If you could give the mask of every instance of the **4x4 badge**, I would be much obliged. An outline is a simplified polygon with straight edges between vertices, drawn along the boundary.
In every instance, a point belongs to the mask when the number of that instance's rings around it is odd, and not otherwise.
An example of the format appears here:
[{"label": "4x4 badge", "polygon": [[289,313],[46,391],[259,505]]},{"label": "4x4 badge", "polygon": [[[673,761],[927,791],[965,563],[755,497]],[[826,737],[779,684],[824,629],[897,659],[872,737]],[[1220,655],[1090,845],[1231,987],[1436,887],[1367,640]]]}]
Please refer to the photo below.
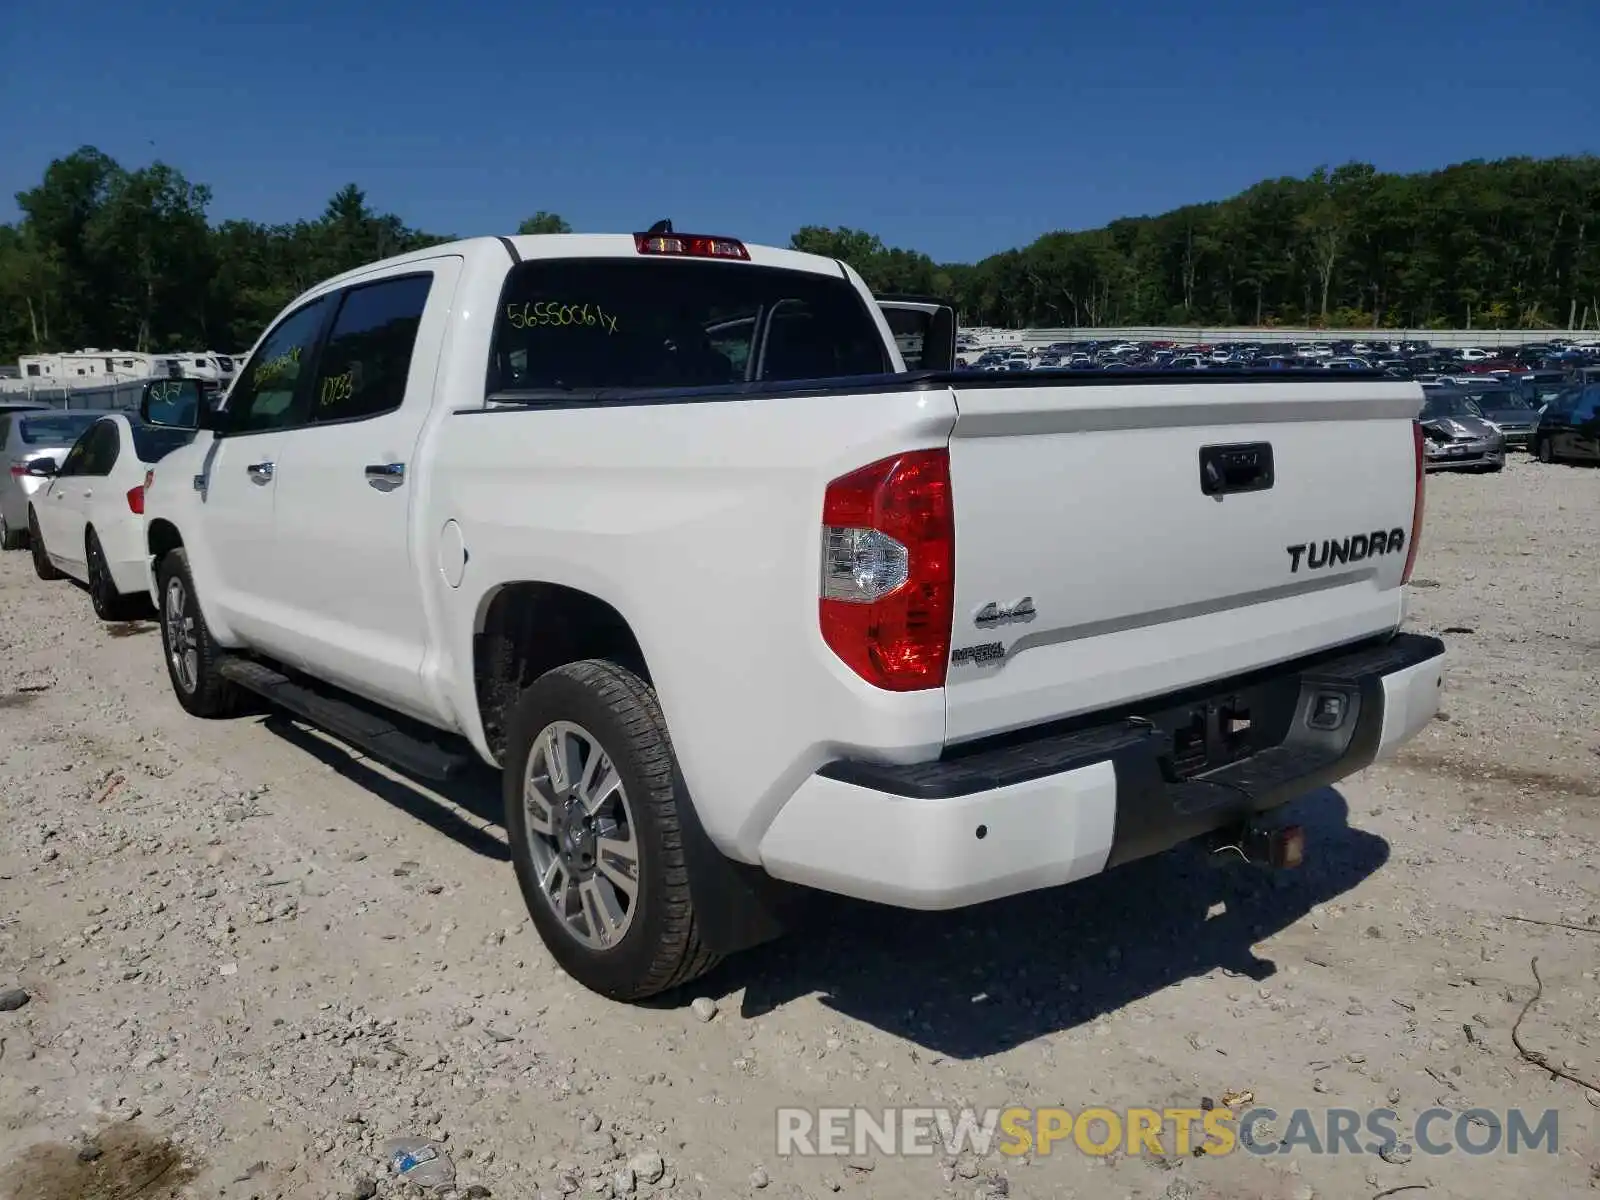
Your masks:
[{"label": "4x4 badge", "polygon": [[1025,597],[1009,605],[1001,605],[996,602],[988,602],[974,614],[974,624],[981,628],[987,628],[1007,623],[1031,621],[1037,614],[1031,597]]}]

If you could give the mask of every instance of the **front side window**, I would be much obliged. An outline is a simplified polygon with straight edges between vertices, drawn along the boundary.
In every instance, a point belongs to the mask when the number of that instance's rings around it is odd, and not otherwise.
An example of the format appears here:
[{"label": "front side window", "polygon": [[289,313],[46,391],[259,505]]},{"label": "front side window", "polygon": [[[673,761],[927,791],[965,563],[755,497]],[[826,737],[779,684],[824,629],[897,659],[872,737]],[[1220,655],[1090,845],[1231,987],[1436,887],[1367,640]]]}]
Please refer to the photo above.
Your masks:
[{"label": "front side window", "polygon": [[877,324],[854,288],[842,277],[735,263],[690,260],[600,259],[534,260],[512,269],[496,318],[488,385],[491,392],[514,389],[565,391],[607,389],[710,387],[754,381],[797,381],[886,372],[888,363]]},{"label": "front side window", "polygon": [[432,275],[414,275],[357,287],[344,294],[327,341],[320,356],[311,409],[312,421],[323,422],[359,419],[393,411],[403,403],[416,337],[432,283]]},{"label": "front side window", "polygon": [[87,451],[88,435],[84,434],[72,445],[60,465],[57,472],[58,476],[75,476],[83,473],[83,466]]},{"label": "front side window", "polygon": [[266,338],[251,358],[249,369],[238,380],[229,394],[226,428],[229,433],[259,432],[285,428],[298,422],[300,410],[296,400],[301,391],[301,381],[331,301],[329,297],[321,297],[286,317]]},{"label": "front side window", "polygon": [[1579,422],[1587,422],[1595,419],[1600,413],[1600,385],[1590,385],[1584,388],[1577,401],[1573,415],[1573,419]]},{"label": "front side window", "polygon": [[102,420],[95,423],[80,441],[83,453],[75,474],[87,476],[104,476],[109,475],[117,460],[120,448],[120,435],[114,420]]}]

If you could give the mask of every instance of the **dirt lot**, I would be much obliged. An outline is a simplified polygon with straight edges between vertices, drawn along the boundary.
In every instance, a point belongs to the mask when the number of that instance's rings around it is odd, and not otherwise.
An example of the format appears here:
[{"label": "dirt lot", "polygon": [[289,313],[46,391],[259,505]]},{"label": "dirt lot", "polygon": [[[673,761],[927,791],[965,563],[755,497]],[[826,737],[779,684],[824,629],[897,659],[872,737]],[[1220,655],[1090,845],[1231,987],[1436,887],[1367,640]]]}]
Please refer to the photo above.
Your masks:
[{"label": "dirt lot", "polygon": [[[0,1194],[38,1200],[395,1195],[379,1155],[387,1138],[422,1133],[445,1143],[465,1196],[1037,1197],[1300,1198],[1573,1196],[1600,1185],[1600,1095],[1519,1058],[1511,1030],[1541,971],[1544,991],[1519,1033],[1552,1066],[1600,1081],[1600,472],[1516,460],[1502,476],[1433,478],[1412,625],[1446,634],[1454,655],[1444,715],[1400,758],[1297,805],[1314,838],[1310,865],[1276,880],[1216,869],[1183,851],[1072,887],[941,918],[839,903],[793,938],[736,959],[672,1002],[636,1009],[600,1001],[559,975],[526,921],[496,823],[493,779],[440,799],[279,718],[197,723],[171,700],[154,625],[101,626],[77,588],[37,582],[24,553],[0,562],[0,993],[20,986],[29,1001],[0,1015]],[[1285,1115],[1260,1141],[1283,1138],[1292,1108],[1394,1108],[1407,1122],[1429,1107],[1559,1110],[1559,1149],[1510,1155],[1314,1155],[1302,1143],[1272,1155],[1087,1157],[1065,1142],[1039,1157],[778,1158],[775,1109],[846,1104],[1198,1107],[1238,1088]]]}]

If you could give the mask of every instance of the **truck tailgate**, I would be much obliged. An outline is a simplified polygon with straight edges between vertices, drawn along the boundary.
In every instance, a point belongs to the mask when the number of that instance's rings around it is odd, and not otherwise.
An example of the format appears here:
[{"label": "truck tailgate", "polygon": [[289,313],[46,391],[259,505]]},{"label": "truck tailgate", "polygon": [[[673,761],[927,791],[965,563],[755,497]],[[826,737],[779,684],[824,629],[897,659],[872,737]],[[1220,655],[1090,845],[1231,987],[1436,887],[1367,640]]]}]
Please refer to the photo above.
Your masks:
[{"label": "truck tailgate", "polygon": [[1413,422],[1422,402],[1419,385],[1393,380],[1218,375],[1185,378],[993,380],[954,383],[958,413],[949,448],[955,523],[955,612],[947,695],[946,741],[956,742],[1128,703],[1245,672],[1396,628],[1402,619],[1402,576],[1411,540],[1417,476]]}]

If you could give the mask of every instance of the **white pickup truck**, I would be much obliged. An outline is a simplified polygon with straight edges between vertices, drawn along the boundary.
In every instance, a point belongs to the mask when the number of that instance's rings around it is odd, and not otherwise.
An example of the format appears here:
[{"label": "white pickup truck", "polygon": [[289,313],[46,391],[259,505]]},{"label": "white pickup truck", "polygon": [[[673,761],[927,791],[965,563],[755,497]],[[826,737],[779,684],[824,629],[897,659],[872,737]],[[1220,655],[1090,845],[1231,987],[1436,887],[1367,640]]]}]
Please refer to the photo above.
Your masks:
[{"label": "white pickup truck", "polygon": [[1444,649],[1437,639],[1399,632],[1424,507],[1418,385],[1355,373],[905,372],[889,323],[860,278],[839,261],[658,228],[646,234],[492,237],[433,247],[332,278],[298,298],[271,324],[220,408],[142,414],[201,432],[157,467],[145,495],[150,582],[176,697],[191,715],[226,716],[250,692],[419,777],[446,780],[478,757],[502,771],[509,849],[533,920],[556,959],[582,984],[616,998],[641,998],[689,980],[725,954],[777,934],[811,887],[911,908],[944,909],[1070,882],[1201,836],[1285,848],[1268,812],[1390,753],[1436,713]]}]

